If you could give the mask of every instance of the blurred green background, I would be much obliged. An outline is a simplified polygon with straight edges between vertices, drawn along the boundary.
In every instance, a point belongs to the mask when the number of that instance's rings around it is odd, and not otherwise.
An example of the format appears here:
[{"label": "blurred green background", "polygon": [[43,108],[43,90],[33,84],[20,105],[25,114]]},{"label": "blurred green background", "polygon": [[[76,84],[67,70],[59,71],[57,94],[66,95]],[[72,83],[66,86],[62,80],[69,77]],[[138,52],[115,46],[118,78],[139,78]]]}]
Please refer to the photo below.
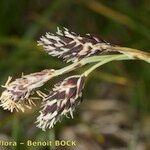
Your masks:
[{"label": "blurred green background", "polygon": [[[37,47],[37,41],[39,37],[49,31],[55,32],[57,26],[62,27],[66,27],[73,31],[82,35],[89,33],[98,37],[101,37],[107,41],[123,46],[135,48],[150,52],[150,1],[148,0],[0,0],[0,84],[2,85],[6,82],[9,75],[15,78],[20,77],[22,72],[26,74],[39,71],[48,68],[60,68],[67,65],[60,60],[49,56],[39,47]],[[149,142],[150,138],[150,67],[148,63],[136,60],[137,61],[116,62],[110,63],[97,70],[88,78],[84,92],[83,103],[76,110],[74,120],[63,119],[62,123],[58,123],[55,129],[44,132],[36,128],[34,122],[38,113],[38,108],[32,110],[25,114],[19,113],[10,113],[0,108],[0,138],[7,139],[13,138],[17,141],[25,141],[29,139],[47,140],[48,139],[65,139],[63,131],[74,131],[72,134],[76,135],[77,140],[81,139],[82,145],[78,147],[69,149],[90,149],[87,137],[91,138],[90,142],[92,147],[96,145],[93,149],[109,149],[114,148],[137,149],[142,150],[150,148]],[[97,110],[100,114],[97,119],[101,118],[103,113],[108,115],[116,112],[120,114],[123,113],[128,119],[120,124],[112,123],[109,118],[107,124],[111,124],[110,129],[114,124],[117,129],[121,129],[125,137],[130,133],[131,140],[123,141],[117,132],[114,139],[114,134],[110,134],[102,133],[101,124],[91,120],[99,113],[93,114]],[[33,149],[33,147],[28,147],[25,145],[19,145],[11,149],[24,150]],[[102,111],[91,104],[96,104],[100,106],[114,106],[108,109]],[[84,134],[79,130],[87,128],[93,131],[87,130]],[[36,149],[52,149],[49,147],[36,147]],[[93,130],[97,129],[99,134],[94,135]],[[92,117],[87,118],[89,112]],[[116,110],[116,107],[120,107],[121,110]],[[0,149],[8,149],[1,146]],[[84,70],[80,69],[79,72],[73,72],[78,73]],[[108,125],[104,124],[104,129]],[[52,85],[51,81],[48,85]],[[123,109],[124,105],[127,108]],[[1,87],[0,92],[3,90]],[[80,137],[81,134],[85,135]],[[87,132],[90,132],[87,136]],[[68,149],[66,146],[64,149]]]}]

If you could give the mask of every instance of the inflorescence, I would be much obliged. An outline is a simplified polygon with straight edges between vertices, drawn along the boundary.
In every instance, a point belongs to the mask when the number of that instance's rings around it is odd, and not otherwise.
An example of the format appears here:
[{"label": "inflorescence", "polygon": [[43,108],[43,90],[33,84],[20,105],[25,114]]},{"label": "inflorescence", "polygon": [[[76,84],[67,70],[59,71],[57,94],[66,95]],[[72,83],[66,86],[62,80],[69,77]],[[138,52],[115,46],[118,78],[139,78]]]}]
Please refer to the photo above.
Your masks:
[{"label": "inflorescence", "polygon": [[[95,69],[100,66],[111,61],[116,60],[126,60],[138,58],[150,62],[149,54],[134,49],[115,46],[103,40],[101,40],[89,34],[87,34],[83,37],[75,33],[70,31],[66,28],[61,29],[57,28],[56,34],[50,33],[46,33],[46,35],[41,37],[39,41],[38,40],[38,45],[42,46],[47,53],[52,56],[56,56],[62,59],[67,62],[71,62],[71,64],[66,67],[57,70],[51,69],[47,69],[40,72],[34,73],[27,75],[22,75],[22,77],[12,81],[12,77],[9,77],[5,85],[1,86],[6,89],[3,92],[0,97],[0,106],[2,106],[4,110],[8,110],[12,112],[15,110],[24,112],[27,108],[31,109],[34,104],[35,106],[34,100],[42,98],[40,114],[37,118],[36,125],[44,131],[48,128],[52,128],[58,120],[59,122],[63,116],[69,117],[69,113],[72,119],[73,117],[73,112],[77,106],[81,103],[82,92],[84,88],[85,82],[86,77]],[[52,90],[49,90],[49,94],[45,94],[37,89],[41,87],[52,78],[69,72],[85,65],[89,63],[96,63],[82,74],[78,75],[70,76],[56,84]]]}]

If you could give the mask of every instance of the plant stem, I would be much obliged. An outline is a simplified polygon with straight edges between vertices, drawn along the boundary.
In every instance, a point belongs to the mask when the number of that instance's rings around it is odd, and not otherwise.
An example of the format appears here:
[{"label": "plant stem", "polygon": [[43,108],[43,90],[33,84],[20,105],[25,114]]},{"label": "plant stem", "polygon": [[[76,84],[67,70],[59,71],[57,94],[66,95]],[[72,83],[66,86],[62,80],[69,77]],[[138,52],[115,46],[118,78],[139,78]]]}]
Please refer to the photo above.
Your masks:
[{"label": "plant stem", "polygon": [[[53,76],[51,74],[45,81],[45,82],[49,81],[52,77],[58,76],[69,72],[74,70],[87,64],[92,63],[99,62],[95,67],[93,66],[94,67],[93,69],[94,71],[94,68],[97,68],[97,66],[100,66],[110,61],[115,60],[126,60],[141,59],[149,63],[150,63],[150,54],[136,49],[124,47],[115,46],[111,46],[111,49],[119,52],[123,54],[110,55],[96,56],[88,57],[83,59],[78,62],[76,62],[63,68],[56,70]],[[90,74],[90,71],[89,72]],[[88,75],[88,72],[87,73]]]},{"label": "plant stem", "polygon": [[124,58],[124,55],[119,55],[121,56],[112,56],[108,58],[103,60],[104,61],[101,61],[93,66],[82,74],[85,76],[87,76],[93,71],[100,66],[114,60],[120,59]]},{"label": "plant stem", "polygon": [[56,70],[55,76],[61,75],[62,74],[67,73],[73,70],[75,70],[75,69],[83,66],[90,63],[93,63],[101,61],[106,60],[112,57],[116,57],[116,60],[128,60],[133,59],[123,54],[118,54],[116,55],[110,55],[98,56],[94,56],[86,58],[83,59],[78,62],[72,64],[66,67],[62,68],[58,70]]},{"label": "plant stem", "polygon": [[133,57],[133,59],[141,59],[149,63],[150,63],[150,54],[146,52],[136,49],[125,47],[115,46],[111,48],[114,50],[116,50],[127,55],[131,57]]}]

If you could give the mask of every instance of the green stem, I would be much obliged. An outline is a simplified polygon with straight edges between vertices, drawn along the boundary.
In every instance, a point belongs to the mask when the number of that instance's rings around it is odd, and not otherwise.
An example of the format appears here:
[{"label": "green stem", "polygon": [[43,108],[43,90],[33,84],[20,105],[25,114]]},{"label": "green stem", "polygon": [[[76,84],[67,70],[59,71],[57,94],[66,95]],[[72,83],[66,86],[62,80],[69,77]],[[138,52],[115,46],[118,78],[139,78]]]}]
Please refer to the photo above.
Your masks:
[{"label": "green stem", "polygon": [[57,69],[54,76],[57,76],[62,74],[67,73],[73,70],[75,70],[75,69],[83,66],[90,63],[93,63],[109,59],[110,58],[115,57],[117,61],[118,60],[129,60],[133,59],[129,57],[126,55],[122,54],[119,54],[115,55],[108,55],[100,56],[96,56],[85,58],[80,61],[76,63],[74,63],[66,67],[62,68],[58,70]]},{"label": "green stem", "polygon": [[125,58],[124,55],[119,55],[121,56],[112,56],[108,58],[103,60],[104,61],[101,61],[93,66],[82,74],[85,76],[88,76],[91,72],[100,66],[102,66],[102,65],[114,60],[121,59],[121,60]]},{"label": "green stem", "polygon": [[[115,55],[108,55],[98,56],[94,56],[86,58],[83,59],[78,62],[76,62],[63,68],[56,70],[54,74],[52,75],[50,74],[44,81],[44,83],[48,82],[52,77],[54,77],[70,72],[78,68],[90,63],[100,62],[100,66],[101,65],[110,61],[111,61],[112,58],[116,60],[131,60],[136,58],[130,57],[128,55],[122,54],[117,54]],[[51,73],[51,70],[50,71]]]}]

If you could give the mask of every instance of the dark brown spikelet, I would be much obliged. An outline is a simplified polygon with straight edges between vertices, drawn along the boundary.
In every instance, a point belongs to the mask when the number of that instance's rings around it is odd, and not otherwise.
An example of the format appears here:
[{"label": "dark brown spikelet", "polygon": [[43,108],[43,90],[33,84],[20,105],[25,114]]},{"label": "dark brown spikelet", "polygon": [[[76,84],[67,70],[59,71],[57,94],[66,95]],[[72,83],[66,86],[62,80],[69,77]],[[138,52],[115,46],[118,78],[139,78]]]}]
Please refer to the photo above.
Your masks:
[{"label": "dark brown spikelet", "polygon": [[113,50],[111,45],[105,41],[99,39],[95,37],[90,35],[91,34],[86,34],[85,38],[75,33],[70,31],[66,28],[63,29],[65,30],[60,30],[58,27],[57,30],[56,34],[50,33],[46,33],[46,35],[41,37],[40,40],[39,42],[38,40],[38,45],[42,45],[44,48],[44,49],[49,55],[58,57],[63,59],[68,62],[76,62],[83,58],[95,55],[99,55],[113,53],[118,53],[118,51]]},{"label": "dark brown spikelet", "polygon": [[56,122],[60,120],[63,115],[66,115],[68,118],[68,114],[69,112],[71,116],[73,119],[73,112],[75,108],[81,101],[82,91],[84,87],[84,78],[86,77],[77,75],[76,76],[72,76],[67,78],[61,82],[55,85],[54,89],[50,93],[48,96],[43,99],[42,109],[40,112],[40,114],[36,122],[38,123],[37,127],[42,128],[42,130],[45,130],[47,128],[52,128],[55,124]]}]

